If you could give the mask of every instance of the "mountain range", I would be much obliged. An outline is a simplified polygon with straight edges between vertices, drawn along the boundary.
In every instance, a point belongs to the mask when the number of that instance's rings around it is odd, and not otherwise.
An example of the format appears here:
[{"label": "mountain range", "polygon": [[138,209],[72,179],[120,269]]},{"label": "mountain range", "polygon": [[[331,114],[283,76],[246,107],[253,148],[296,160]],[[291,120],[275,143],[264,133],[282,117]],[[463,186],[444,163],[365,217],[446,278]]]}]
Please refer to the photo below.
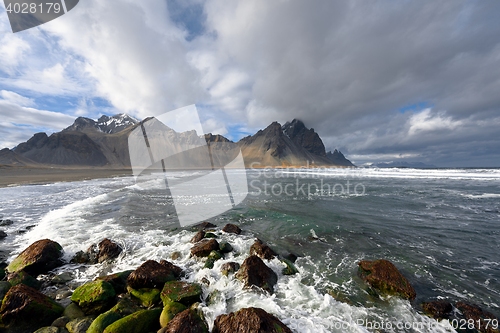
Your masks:
[{"label": "mountain range", "polygon": [[[32,136],[28,141],[21,143],[12,150],[6,148],[0,151],[0,165],[22,166],[97,167],[122,168],[130,168],[130,159],[128,145],[128,137],[132,131],[153,118],[147,118],[141,122],[136,119],[125,114],[119,114],[112,116],[102,116],[97,121],[89,118],[81,117],[77,118],[72,125],[65,129],[49,136],[45,133],[38,133]],[[302,121],[295,119],[282,125],[275,121],[264,129],[235,143],[240,147],[246,165],[261,166],[330,166],[355,167],[340,151],[326,152],[323,142],[318,134],[312,128],[308,129]],[[195,131],[178,133],[166,127],[168,133],[167,137],[173,140],[199,140]],[[204,138],[207,142],[228,143],[233,143],[222,135],[206,134]]]}]

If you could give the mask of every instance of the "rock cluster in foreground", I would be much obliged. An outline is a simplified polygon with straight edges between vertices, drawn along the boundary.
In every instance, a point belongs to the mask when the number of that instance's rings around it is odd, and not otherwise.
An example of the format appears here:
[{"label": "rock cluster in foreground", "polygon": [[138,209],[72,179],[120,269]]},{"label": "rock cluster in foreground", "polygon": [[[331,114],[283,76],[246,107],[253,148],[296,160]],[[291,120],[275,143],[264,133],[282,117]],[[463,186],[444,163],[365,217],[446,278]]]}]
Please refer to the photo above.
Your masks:
[{"label": "rock cluster in foreground", "polygon": [[[207,282],[193,283],[182,268],[166,260],[147,260],[135,269],[99,277],[75,288],[68,284],[73,278],[66,271],[47,280],[51,270],[64,264],[62,260],[63,250],[58,243],[45,239],[33,243],[9,264],[0,269],[0,278],[7,281],[0,281],[0,333],[166,333],[209,333],[209,327],[213,327],[212,333],[254,332],[259,333],[289,333],[293,332],[275,316],[260,308],[248,307],[231,313],[219,315],[210,326],[199,308],[200,302],[210,302],[210,295],[204,299],[202,284]],[[244,287],[253,291],[271,294],[275,292],[278,276],[268,265],[269,260],[279,259],[283,265],[282,275],[298,274],[294,256],[283,258],[258,238],[251,247],[247,258],[241,263],[227,262],[219,267],[223,276],[241,281]],[[371,289],[370,294],[392,295],[413,301],[417,294],[407,278],[388,260],[362,261],[358,262],[358,274]],[[500,333],[491,327],[487,328],[485,324],[497,318],[474,305],[459,302],[452,304],[446,301],[435,301],[421,304],[422,311],[435,319],[447,319],[460,318],[474,321],[479,332]],[[198,231],[192,240],[191,257],[203,262],[205,268],[213,268],[215,263],[233,250],[231,244],[220,239],[221,231],[207,230],[216,226],[206,223],[199,226]],[[123,252],[122,247],[109,239],[105,239],[98,244],[94,244],[85,252],[78,252],[70,262],[91,265],[116,260]],[[229,224],[223,228],[222,233],[239,235],[242,231],[239,227]],[[43,287],[45,292],[54,287],[58,290],[47,295],[39,291]],[[181,255],[173,253],[172,257]]]}]

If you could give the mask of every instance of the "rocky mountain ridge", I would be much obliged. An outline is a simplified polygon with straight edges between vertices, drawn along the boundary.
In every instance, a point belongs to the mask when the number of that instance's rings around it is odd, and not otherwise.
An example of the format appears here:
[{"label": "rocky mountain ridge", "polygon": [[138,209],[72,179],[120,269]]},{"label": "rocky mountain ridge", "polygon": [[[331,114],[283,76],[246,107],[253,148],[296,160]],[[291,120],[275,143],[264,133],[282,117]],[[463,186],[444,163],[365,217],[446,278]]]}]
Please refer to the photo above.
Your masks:
[{"label": "rocky mountain ridge", "polygon": [[[77,118],[73,124],[62,131],[49,136],[45,133],[37,133],[27,141],[20,144],[12,150],[2,150],[0,157],[0,164],[20,166],[26,165],[75,166],[126,168],[130,168],[130,159],[128,145],[128,137],[135,128],[144,124],[153,118],[148,118],[141,122],[125,114],[119,114],[114,116],[102,116],[97,121],[89,118],[81,117]],[[251,136],[246,137],[235,143],[221,135],[208,133],[203,138],[209,143],[217,143],[212,149],[228,149],[228,145],[234,144],[240,147],[247,167],[251,165],[264,167],[295,166],[334,166],[351,167],[355,166],[339,151],[326,152],[325,147],[319,135],[312,129],[307,128],[302,121],[295,119],[282,125],[275,121],[264,129]],[[184,141],[200,140],[195,132],[177,133],[169,128],[167,138],[175,134],[176,139],[180,138]]]}]

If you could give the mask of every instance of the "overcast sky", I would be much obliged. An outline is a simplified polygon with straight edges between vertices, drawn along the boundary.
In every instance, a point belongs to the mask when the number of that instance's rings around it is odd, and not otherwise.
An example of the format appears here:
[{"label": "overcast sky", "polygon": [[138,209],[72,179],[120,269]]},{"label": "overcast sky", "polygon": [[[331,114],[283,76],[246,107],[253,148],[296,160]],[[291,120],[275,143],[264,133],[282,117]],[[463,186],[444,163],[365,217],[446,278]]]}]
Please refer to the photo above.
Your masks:
[{"label": "overcast sky", "polygon": [[500,166],[500,1],[458,1],[384,0],[378,1],[228,0],[153,0],[143,1],[121,0],[83,0],[68,14],[36,28],[12,34],[4,6],[0,7],[0,147],[12,147],[39,131],[54,132],[70,125],[76,116],[95,118],[102,114],[128,113],[138,118],[159,114],[190,104],[197,105],[206,130],[237,140],[276,121],[283,123],[294,118],[301,119],[320,134],[328,150],[339,149],[352,161],[359,164],[371,161],[420,161],[441,166]]}]

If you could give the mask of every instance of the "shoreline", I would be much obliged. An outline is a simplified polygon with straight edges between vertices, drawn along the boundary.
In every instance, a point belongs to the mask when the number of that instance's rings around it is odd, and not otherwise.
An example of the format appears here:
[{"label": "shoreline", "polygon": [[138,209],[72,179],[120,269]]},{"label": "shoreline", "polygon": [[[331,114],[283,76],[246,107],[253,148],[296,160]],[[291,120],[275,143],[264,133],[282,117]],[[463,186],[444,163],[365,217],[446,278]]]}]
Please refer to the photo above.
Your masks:
[{"label": "shoreline", "polygon": [[132,170],[124,168],[123,169],[103,168],[84,168],[76,167],[72,168],[48,167],[24,167],[0,166],[0,188],[28,185],[43,185],[53,183],[78,181],[103,178],[110,178],[128,176],[132,176]]}]

